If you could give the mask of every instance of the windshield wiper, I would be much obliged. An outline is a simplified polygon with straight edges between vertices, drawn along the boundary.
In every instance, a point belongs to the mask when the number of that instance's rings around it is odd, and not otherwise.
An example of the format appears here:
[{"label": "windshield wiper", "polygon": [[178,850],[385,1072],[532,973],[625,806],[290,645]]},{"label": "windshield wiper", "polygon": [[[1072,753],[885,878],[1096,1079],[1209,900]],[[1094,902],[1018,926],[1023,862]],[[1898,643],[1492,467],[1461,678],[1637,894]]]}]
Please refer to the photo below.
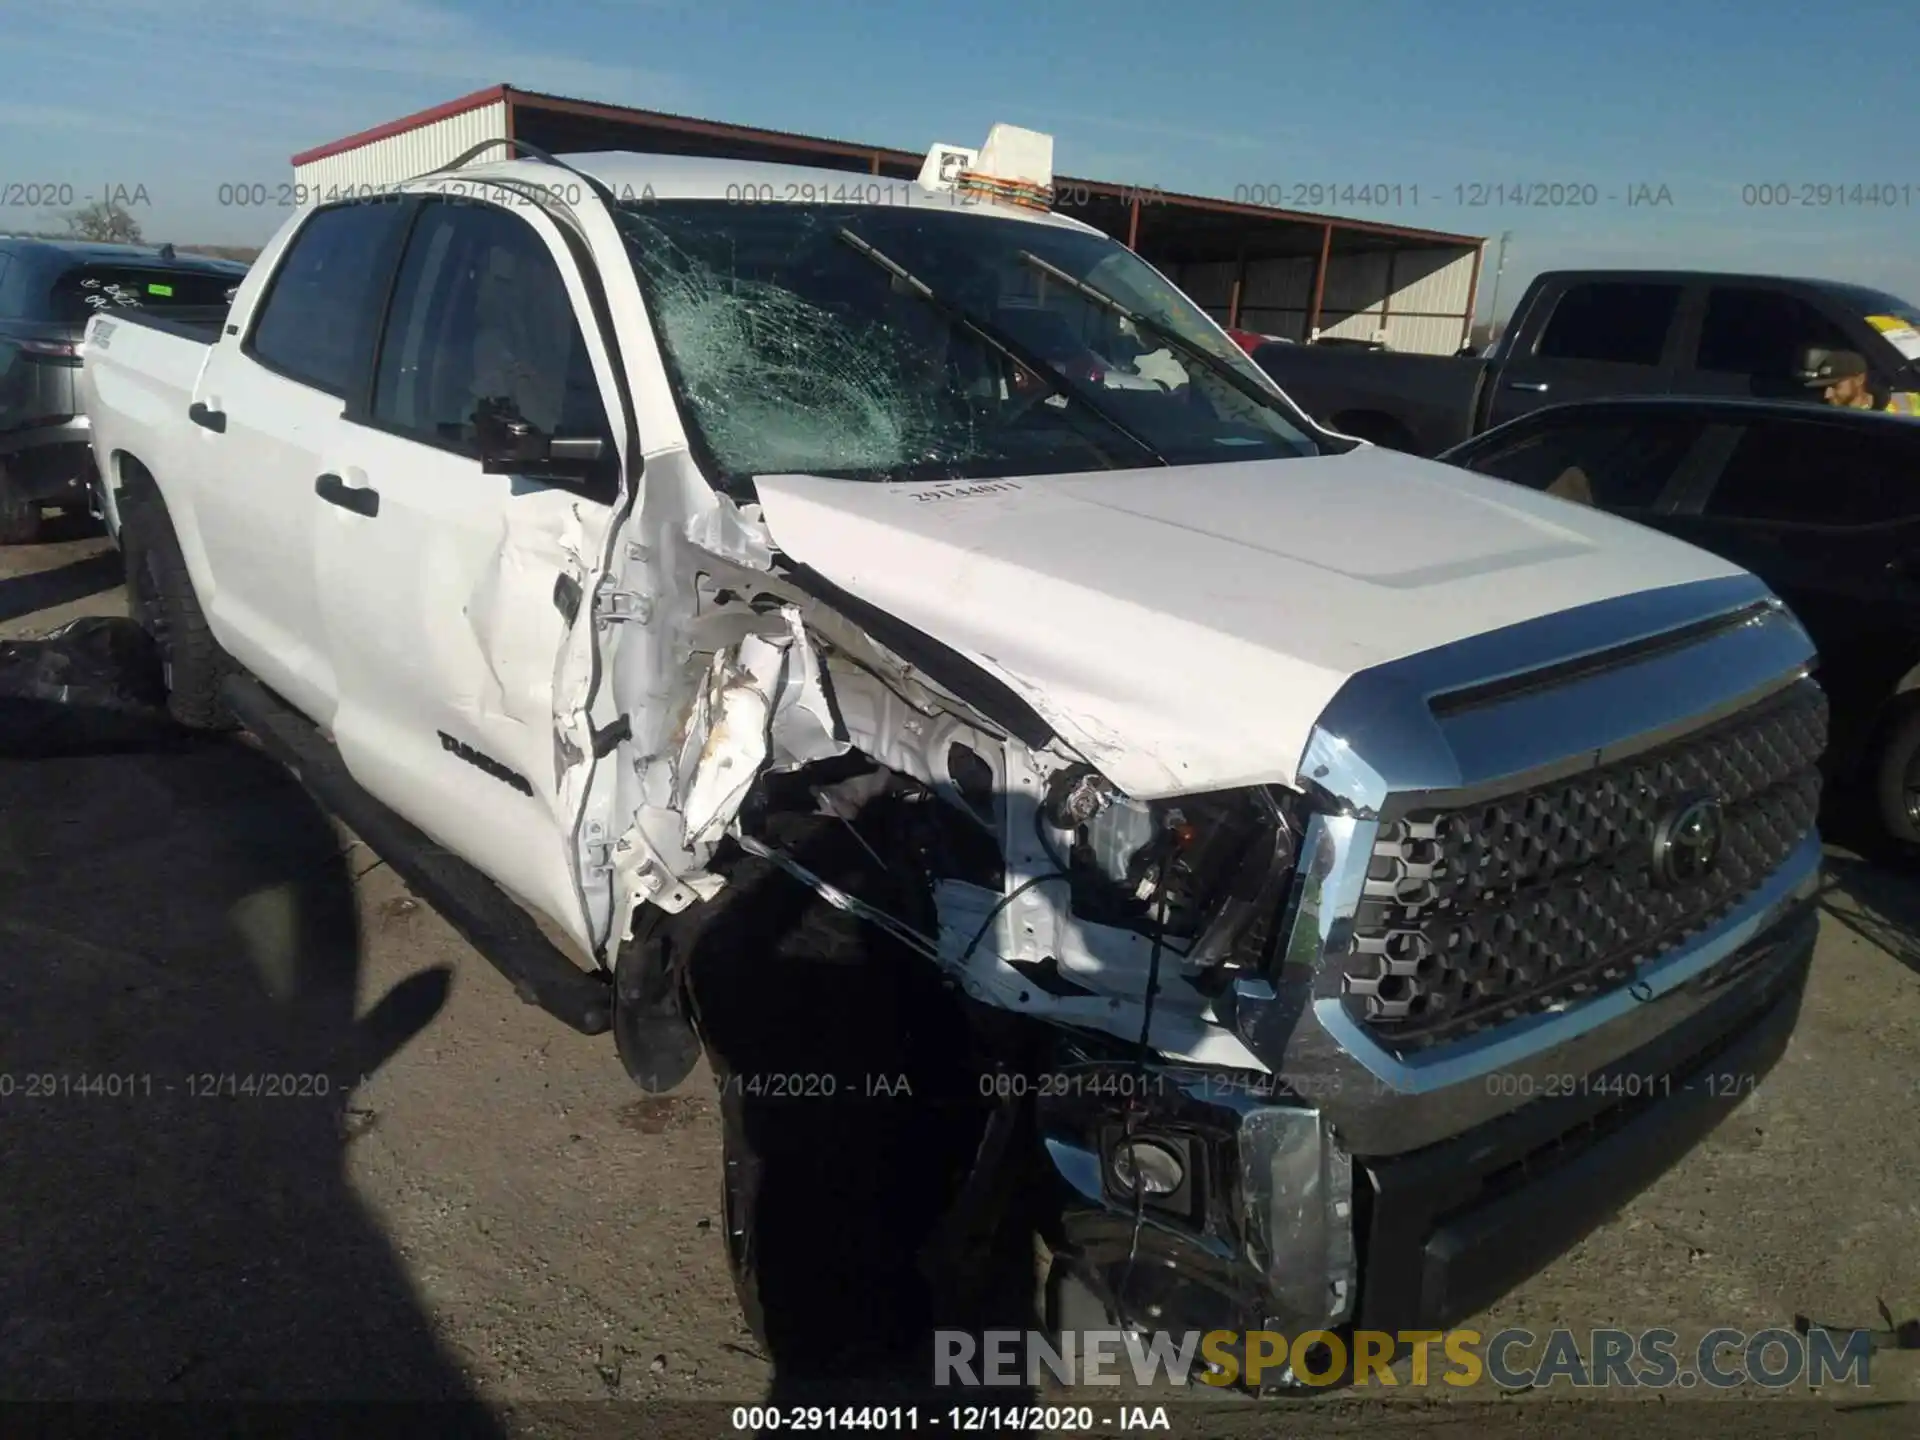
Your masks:
[{"label": "windshield wiper", "polygon": [[1171,463],[1151,444],[1087,395],[1084,390],[1008,334],[936,293],[923,280],[843,225],[836,232],[836,237],[895,277],[955,327],[966,331],[1003,356],[1041,380],[1053,395],[1064,397],[1084,407],[1114,431],[1161,466]]},{"label": "windshield wiper", "polygon": [[1196,360],[1234,388],[1266,409],[1281,415],[1291,428],[1301,431],[1303,438],[1310,438],[1314,426],[1299,424],[1305,417],[1297,414],[1279,395],[1243,373],[1235,366],[1161,322],[1134,310],[1112,296],[1031,252],[1022,250],[1015,254],[1020,262],[1038,270],[1138,328],[1157,337],[1191,359]]}]

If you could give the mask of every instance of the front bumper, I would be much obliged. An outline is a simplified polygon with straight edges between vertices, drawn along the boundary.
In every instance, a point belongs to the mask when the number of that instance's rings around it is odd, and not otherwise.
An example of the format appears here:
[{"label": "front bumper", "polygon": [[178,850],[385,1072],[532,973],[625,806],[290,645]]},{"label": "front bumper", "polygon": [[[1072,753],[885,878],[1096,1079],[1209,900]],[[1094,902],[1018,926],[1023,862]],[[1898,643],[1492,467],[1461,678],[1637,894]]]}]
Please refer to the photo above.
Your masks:
[{"label": "front bumper", "polygon": [[1558,1077],[1528,1104],[1462,1135],[1412,1154],[1356,1161],[1356,1216],[1366,1259],[1357,1322],[1361,1328],[1388,1331],[1447,1327],[1481,1311],[1570,1248],[1670,1168],[1749,1095],[1782,1056],[1796,1022],[1817,932],[1817,913],[1805,906],[1758,939],[1736,963],[1749,969],[1748,979],[1634,1053],[1596,1072]]},{"label": "front bumper", "polygon": [[1176,1069],[1150,1071],[1148,1090],[1133,1116],[1133,1135],[1164,1138],[1188,1158],[1189,1191],[1171,1208],[1144,1203],[1136,1242],[1133,1201],[1108,1164],[1126,1112],[1106,1097],[1139,1092],[1124,1063],[1069,1058],[1038,1102],[1042,1134],[1062,1195],[1048,1286],[1049,1325],[1060,1330],[1130,1326],[1157,1331],[1365,1329],[1391,1331],[1443,1328],[1479,1311],[1563,1253],[1675,1163],[1756,1087],[1782,1054],[1797,1017],[1818,923],[1814,908],[1803,900],[1695,980],[1704,1001],[1683,1020],[1598,1070],[1530,1078],[1534,1097],[1441,1142],[1393,1155],[1350,1154],[1323,1106],[1279,1104],[1234,1078]]}]

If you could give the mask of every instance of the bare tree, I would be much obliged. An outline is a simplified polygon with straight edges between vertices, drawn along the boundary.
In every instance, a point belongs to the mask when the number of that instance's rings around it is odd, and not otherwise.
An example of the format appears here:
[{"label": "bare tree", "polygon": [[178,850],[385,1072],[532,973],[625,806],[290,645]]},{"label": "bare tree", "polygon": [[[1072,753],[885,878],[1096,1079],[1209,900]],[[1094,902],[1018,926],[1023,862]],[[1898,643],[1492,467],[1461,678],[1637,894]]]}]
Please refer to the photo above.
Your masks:
[{"label": "bare tree", "polygon": [[101,200],[63,215],[69,236],[80,239],[115,243],[138,244],[142,239],[141,226],[131,213],[121,206],[110,201]]}]

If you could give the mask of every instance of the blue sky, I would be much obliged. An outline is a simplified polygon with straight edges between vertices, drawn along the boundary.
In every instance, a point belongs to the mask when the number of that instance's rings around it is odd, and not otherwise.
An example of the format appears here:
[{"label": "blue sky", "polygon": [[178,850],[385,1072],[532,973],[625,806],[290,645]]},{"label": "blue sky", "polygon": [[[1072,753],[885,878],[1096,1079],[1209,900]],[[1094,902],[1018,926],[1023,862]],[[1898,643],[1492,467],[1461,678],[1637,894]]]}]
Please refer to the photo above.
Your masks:
[{"label": "blue sky", "polygon": [[[1309,183],[1420,187],[1420,204],[1326,209],[1474,234],[1512,233],[1500,299],[1504,311],[1538,268],[1593,264],[1699,266],[1830,275],[1920,296],[1920,32],[1911,3],[1735,4],[1728,0],[1496,1],[1492,0],[1190,0],[906,5],[875,0],[250,0],[60,0],[0,11],[0,202],[52,183],[80,197],[145,187],[139,214],[149,237],[222,244],[263,241],[282,215],[218,205],[222,183],[285,180],[292,152],[494,83],[908,148],[979,139],[996,119],[1052,131],[1061,172],[1231,197],[1249,187]],[[1458,205],[1454,185],[1593,185],[1603,203],[1585,210]],[[1748,205],[1743,185],[1904,186],[1894,207]],[[52,226],[47,208],[0,207],[0,228]],[[1630,186],[1668,187],[1671,205],[1626,207]]]}]

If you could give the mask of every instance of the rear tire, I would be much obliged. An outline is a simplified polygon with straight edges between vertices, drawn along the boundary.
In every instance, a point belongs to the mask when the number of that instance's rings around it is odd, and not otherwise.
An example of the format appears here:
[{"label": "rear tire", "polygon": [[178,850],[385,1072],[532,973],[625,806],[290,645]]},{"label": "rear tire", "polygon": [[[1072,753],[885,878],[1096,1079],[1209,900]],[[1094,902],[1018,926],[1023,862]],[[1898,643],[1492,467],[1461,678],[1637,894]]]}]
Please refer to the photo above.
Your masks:
[{"label": "rear tire", "polygon": [[1920,698],[1910,698],[1889,724],[1885,742],[1880,751],[1875,790],[1881,823],[1888,836],[1908,846],[1920,846]]},{"label": "rear tire", "polygon": [[220,696],[220,686],[232,666],[206,624],[164,502],[155,494],[128,495],[123,501],[121,538],[130,614],[153,638],[162,660],[170,715],[184,727],[206,731],[232,730],[238,724]]},{"label": "rear tire", "polygon": [[21,493],[9,475],[4,464],[0,464],[0,545],[28,544],[38,539],[42,524],[42,507],[40,502]]}]

